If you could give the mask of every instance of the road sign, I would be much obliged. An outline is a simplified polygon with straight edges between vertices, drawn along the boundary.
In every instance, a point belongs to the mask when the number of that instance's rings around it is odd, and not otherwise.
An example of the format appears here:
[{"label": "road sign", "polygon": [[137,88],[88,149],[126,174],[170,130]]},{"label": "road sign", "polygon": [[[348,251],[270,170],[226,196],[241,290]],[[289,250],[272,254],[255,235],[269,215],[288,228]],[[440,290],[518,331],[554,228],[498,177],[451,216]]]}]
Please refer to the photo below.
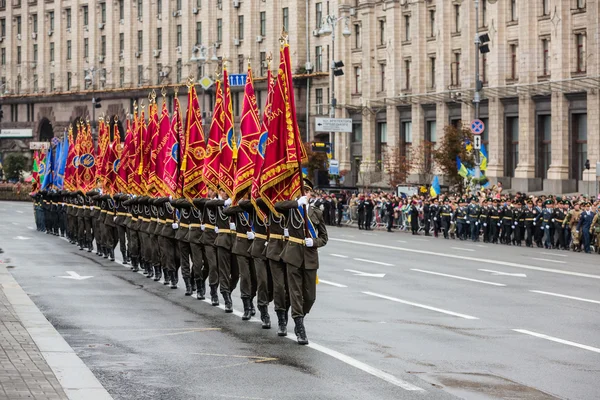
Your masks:
[{"label": "road sign", "polygon": [[480,119],[476,119],[472,121],[471,126],[471,130],[474,135],[480,135],[484,132],[485,128],[485,124]]},{"label": "road sign", "polygon": [[339,161],[334,159],[331,159],[329,162],[329,174],[332,175],[339,175]]},{"label": "road sign", "polygon": [[316,132],[337,132],[352,133],[352,119],[338,118],[316,118]]},{"label": "road sign", "polygon": [[311,148],[313,152],[324,152],[330,154],[331,152],[331,144],[327,142],[312,142],[311,144]]},{"label": "road sign", "polygon": [[204,90],[206,90],[211,87],[214,83],[214,82],[210,77],[206,76],[205,76],[199,80],[199,82],[201,86]]},{"label": "road sign", "polygon": [[231,74],[227,77],[229,78],[229,82],[231,86],[245,86],[247,78],[247,74]]},{"label": "road sign", "polygon": [[50,146],[50,142],[30,142],[29,147],[30,150],[40,150],[44,149],[47,150]]},{"label": "road sign", "polygon": [[479,150],[481,149],[481,136],[479,135],[474,135],[473,146],[474,149]]}]

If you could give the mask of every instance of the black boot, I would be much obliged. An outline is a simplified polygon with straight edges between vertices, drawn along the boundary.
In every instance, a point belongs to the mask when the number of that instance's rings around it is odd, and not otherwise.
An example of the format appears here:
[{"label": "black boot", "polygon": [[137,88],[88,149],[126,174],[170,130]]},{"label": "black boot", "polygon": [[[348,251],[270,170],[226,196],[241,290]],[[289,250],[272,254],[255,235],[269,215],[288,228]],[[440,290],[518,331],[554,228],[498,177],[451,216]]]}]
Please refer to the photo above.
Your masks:
[{"label": "black boot", "polygon": [[163,278],[163,285],[168,286],[166,285],[170,285],[171,281],[171,278],[170,273],[166,268],[162,268]]},{"label": "black boot", "polygon": [[153,278],[154,276],[154,269],[149,262],[145,262],[147,274],[146,278]]},{"label": "black boot", "polygon": [[91,252],[93,251],[93,243],[92,241],[88,241],[87,244],[87,248],[88,250],[86,251]]},{"label": "black boot", "polygon": [[271,327],[270,315],[269,315],[267,306],[258,306],[258,308],[260,313],[260,317],[262,322],[262,328],[265,329],[270,329]]},{"label": "black boot", "polygon": [[110,248],[109,249],[109,253],[110,261],[115,261],[114,249]]},{"label": "black boot", "polygon": [[210,290],[211,302],[212,306],[217,306],[219,305],[219,301],[217,293],[217,285],[210,285]]},{"label": "black boot", "polygon": [[196,281],[193,273],[192,271],[190,278],[190,284],[192,292],[196,291],[197,289]]},{"label": "black boot", "polygon": [[276,311],[276,312],[278,319],[278,326],[277,335],[280,336],[287,336],[287,322],[286,311]]},{"label": "black boot", "polygon": [[190,278],[183,278],[186,289],[185,294],[185,296],[191,296],[191,295],[193,291],[192,291]]},{"label": "black boot", "polygon": [[132,263],[132,267],[133,265],[132,271],[134,272],[138,272],[139,270],[139,266],[138,261],[136,257],[135,257],[131,259]]},{"label": "black boot", "polygon": [[143,276],[144,274],[147,278],[148,272],[148,268],[144,260],[143,259],[138,263],[140,263],[140,267],[143,272]]},{"label": "black boot", "polygon": [[225,304],[225,312],[227,313],[231,313],[233,312],[232,301],[230,293],[226,292],[222,292],[223,299]]},{"label": "black boot", "polygon": [[250,308],[251,300],[250,298],[242,298],[243,305],[244,309],[244,314],[243,312],[242,320],[246,321],[251,319],[251,312]]},{"label": "black boot", "polygon": [[152,279],[156,282],[160,281],[160,280],[162,277],[162,270],[160,266],[154,266],[154,279]]},{"label": "black boot", "polygon": [[80,251],[84,250],[84,245],[83,241],[80,241],[79,244],[79,249]]},{"label": "black boot", "polygon": [[201,280],[196,280],[197,292],[197,299],[200,300],[204,300],[205,298],[205,293],[206,289],[205,286],[205,282]]},{"label": "black boot", "polygon": [[249,301],[250,310],[250,314],[251,316],[255,316],[256,314],[256,310],[254,306],[253,299],[254,298],[250,298]]},{"label": "black boot", "polygon": [[126,265],[128,264],[128,259],[127,257],[123,257],[123,264]]},{"label": "black boot", "polygon": [[297,337],[297,340],[298,344],[303,345],[308,345],[308,340],[306,335],[305,328],[303,322],[304,317],[296,317],[295,319],[294,317],[295,326],[294,330]]}]

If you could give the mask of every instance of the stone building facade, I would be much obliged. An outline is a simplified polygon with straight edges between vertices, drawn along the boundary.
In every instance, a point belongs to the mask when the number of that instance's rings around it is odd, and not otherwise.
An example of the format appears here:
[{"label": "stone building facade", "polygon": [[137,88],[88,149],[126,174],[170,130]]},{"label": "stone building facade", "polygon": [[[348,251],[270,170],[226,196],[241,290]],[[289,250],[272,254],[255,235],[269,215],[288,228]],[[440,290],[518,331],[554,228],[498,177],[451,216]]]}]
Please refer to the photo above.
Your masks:
[{"label": "stone building facade", "polygon": [[[335,77],[336,117],[353,119],[353,133],[334,133],[334,155],[350,186],[385,182],[385,157],[395,148],[407,153],[425,142],[440,142],[446,125],[472,121],[474,116],[475,54],[474,36],[488,33],[490,51],[479,58],[483,89],[480,116],[487,126],[483,139],[489,155],[487,176],[517,190],[556,192],[595,192],[595,163],[600,160],[600,101],[598,92],[600,79],[599,0],[479,0],[479,27],[475,21],[475,0],[49,0],[0,0],[0,101],[4,115],[0,129],[31,127],[34,141],[62,131],[73,118],[117,114],[121,118],[154,87],[182,85],[178,95],[186,109],[185,84],[188,77],[213,77],[218,63],[210,59],[228,59],[230,73],[245,72],[248,56],[256,78],[260,103],[265,101],[266,58],[269,53],[277,54],[282,26],[290,33],[298,117],[303,139],[329,141],[329,133],[315,132],[315,118],[330,116],[331,59],[344,62],[343,75]],[[212,89],[198,91],[208,125],[213,101]],[[329,16],[337,22],[335,39],[322,33]],[[234,109],[240,110],[242,97],[240,88],[235,88]],[[100,96],[102,107],[93,111],[90,98]],[[93,70],[93,86],[84,79]],[[588,159],[592,169],[583,168]]]}]

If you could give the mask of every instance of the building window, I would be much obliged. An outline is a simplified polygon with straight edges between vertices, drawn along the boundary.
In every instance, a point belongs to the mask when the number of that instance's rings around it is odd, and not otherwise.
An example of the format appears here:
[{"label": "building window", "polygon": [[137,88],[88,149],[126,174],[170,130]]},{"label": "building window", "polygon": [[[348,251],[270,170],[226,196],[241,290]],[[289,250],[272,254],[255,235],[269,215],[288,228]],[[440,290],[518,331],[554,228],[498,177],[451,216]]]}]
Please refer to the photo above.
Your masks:
[{"label": "building window", "polygon": [[322,46],[316,46],[315,49],[315,72],[322,72]]},{"label": "building window", "polygon": [[377,122],[377,133],[375,155],[377,162],[376,168],[380,170],[383,165],[385,165],[385,160],[384,160],[387,148],[387,122]]},{"label": "building window", "polygon": [[17,64],[20,65],[22,61],[22,55],[21,46],[17,46]]},{"label": "building window", "polygon": [[542,46],[542,75],[545,76],[550,76],[550,69],[549,44],[550,40],[546,38],[541,40]]},{"label": "building window", "polygon": [[182,45],[182,25],[180,24],[178,24],[176,28],[176,42],[178,47],[181,47]]},{"label": "building window", "polygon": [[196,44],[198,45],[202,44],[202,22],[196,22]]},{"label": "building window", "polygon": [[362,93],[362,88],[361,73],[362,71],[360,66],[355,66],[354,69],[355,90],[355,94],[359,94]]},{"label": "building window", "polygon": [[404,18],[404,40],[406,41],[410,41],[411,39],[411,28],[410,23],[411,19],[410,15],[405,15]]},{"label": "building window", "polygon": [[21,35],[22,31],[21,16],[17,16],[16,18],[16,22],[17,34],[20,35]]},{"label": "building window", "polygon": [[124,0],[119,0],[119,5],[118,3],[119,11],[119,20],[124,20]]},{"label": "building window", "polygon": [[456,33],[460,33],[461,29],[460,28],[460,5],[458,4],[454,4],[454,32]]},{"label": "building window", "polygon": [[243,40],[244,38],[244,17],[245,16],[242,15],[238,16],[238,38],[239,40]]},{"label": "building window", "polygon": [[138,30],[137,35],[137,44],[138,52],[141,53],[143,52],[143,32],[142,30]]},{"label": "building window", "polygon": [[38,84],[38,76],[39,75],[35,74],[33,76],[33,92],[36,93],[37,93],[39,89]]},{"label": "building window", "polygon": [[125,82],[125,69],[124,67],[120,67],[119,72],[119,79],[120,87],[123,87]]},{"label": "building window", "polygon": [[88,26],[89,22],[89,13],[88,6],[86,5],[82,7],[83,17],[83,24],[84,26]]},{"label": "building window", "polygon": [[359,49],[362,47],[361,32],[361,25],[359,24],[355,24],[354,27],[354,39],[355,37],[354,47],[355,49]]},{"label": "building window", "polygon": [[107,53],[107,46],[106,37],[107,36],[103,35],[101,37],[101,45],[100,52],[101,56],[105,57]]},{"label": "building window", "polygon": [[585,33],[579,33],[575,35],[576,49],[576,72],[581,73],[586,72],[586,37]]},{"label": "building window", "polygon": [[514,173],[519,161],[519,117],[508,117],[506,120],[506,149],[507,149],[505,157],[505,177],[514,177]]},{"label": "building window", "polygon": [[461,55],[459,52],[455,52],[457,53],[454,53],[454,61],[452,62],[451,75],[451,85],[454,86],[459,86],[460,84],[460,59]]},{"label": "building window", "polygon": [[162,28],[157,28],[157,49],[160,50],[162,49]]},{"label": "building window", "polygon": [[429,72],[430,70],[429,88],[434,89],[435,89],[436,85],[436,57],[430,57],[429,60]]},{"label": "building window", "polygon": [[402,133],[401,134],[403,155],[407,163],[411,158],[412,134],[412,121],[406,121],[401,124]]},{"label": "building window", "polygon": [[66,53],[66,58],[67,60],[71,60],[72,52],[72,44],[71,40],[67,40],[67,43],[66,48],[67,46]]},{"label": "building window", "polygon": [[67,91],[70,91],[72,88],[72,74],[71,72],[67,72]]},{"label": "building window", "polygon": [[514,22],[518,21],[517,8],[517,0],[508,0],[510,1],[509,8],[509,20],[510,22]]},{"label": "building window", "polygon": [[37,14],[32,14],[32,31],[33,33],[37,33],[38,31],[38,18]]},{"label": "building window", "polygon": [[511,45],[510,46],[510,80],[514,80],[518,79],[518,56],[517,52],[518,46],[519,45],[513,44]]},{"label": "building window", "polygon": [[182,0],[177,0],[176,3],[176,9],[177,11],[181,11],[182,9]]},{"label": "building window", "polygon": [[404,79],[405,77],[404,88],[406,90],[410,90],[411,86],[411,61],[410,59],[406,59],[405,61],[404,59]]},{"label": "building window", "polygon": [[197,74],[196,76],[197,80],[201,79],[204,75],[204,66],[202,63],[198,63],[197,66]]},{"label": "building window", "polygon": [[550,0],[541,0],[542,12],[542,16],[549,16],[550,14]]},{"label": "building window", "polygon": [[353,124],[352,127],[352,142],[355,143],[362,143],[362,124]]},{"label": "building window", "polygon": [[260,11],[260,35],[263,37],[267,36],[266,35],[266,12],[262,11],[261,13]]},{"label": "building window", "polygon": [[317,29],[321,28],[323,20],[322,5],[322,4],[323,3],[319,2],[315,4],[315,9],[316,27]]},{"label": "building window", "polygon": [[100,3],[101,13],[100,11],[101,17],[101,21],[102,23],[106,23],[106,3],[102,2],[104,3]]},{"label": "building window", "polygon": [[430,172],[432,167],[433,161],[433,150],[435,147],[437,140],[437,126],[435,120],[430,120],[426,122],[426,136],[425,138],[426,144],[424,147],[424,152],[425,170]]},{"label": "building window", "polygon": [[480,78],[482,82],[482,83],[487,84],[488,82],[488,66],[489,66],[486,54],[483,54],[481,58],[482,62],[481,69],[481,74]]},{"label": "building window", "polygon": [[316,111],[317,115],[323,115],[323,90],[322,88],[319,88],[315,89],[315,101]]},{"label": "building window", "polygon": [[436,11],[435,9],[431,9],[430,11],[429,9],[429,37],[434,37],[435,35],[435,25],[436,15]]},{"label": "building window", "polygon": [[[125,45],[124,41],[125,41],[124,33],[120,33],[119,36],[119,55],[120,57],[124,56],[124,49]],[[84,44],[87,45],[87,43]],[[87,40],[86,38],[85,40]],[[87,55],[86,56],[87,58]]]},{"label": "building window", "polygon": [[538,160],[537,177],[547,179],[547,173],[551,163],[551,140],[552,136],[551,125],[551,115],[540,115],[538,118],[538,149],[539,153],[537,158]]},{"label": "building window", "polygon": [[181,59],[178,59],[176,63],[176,82],[178,83],[182,81],[182,63]]},{"label": "building window", "polygon": [[283,29],[287,32],[289,32],[289,9],[288,7],[284,7],[282,10],[282,19]]},{"label": "building window", "polygon": [[480,2],[481,18],[480,23],[481,23],[480,27],[486,27],[487,25],[487,1],[482,1]]},{"label": "building window", "polygon": [[265,76],[266,74],[267,69],[266,52],[262,51],[264,52],[260,52],[260,76]]},{"label": "building window", "polygon": [[37,44],[33,44],[33,62],[36,63],[38,62],[38,46]]},{"label": "building window", "polygon": [[6,22],[5,18],[1,18],[0,21],[0,37],[5,37],[6,35]]},{"label": "building window", "polygon": [[379,44],[381,45],[385,45],[386,43],[385,32],[385,28],[386,22],[384,19],[380,19],[379,22]]},{"label": "building window", "polygon": [[584,0],[576,0],[576,8],[579,10],[585,9],[586,5],[586,1]]},{"label": "building window", "polygon": [[6,65],[6,48],[1,48],[0,55],[0,65]]},{"label": "building window", "polygon": [[55,59],[54,54],[55,53],[54,51],[55,49],[54,42],[50,42],[49,49],[49,58],[51,62],[54,62]]},{"label": "building window", "polygon": [[157,14],[162,14],[162,0],[157,0]]},{"label": "building window", "polygon": [[143,74],[144,69],[143,65],[139,65],[137,66],[138,78],[138,85],[141,86],[143,85],[143,79],[144,81]]},{"label": "building window", "polygon": [[71,8],[67,8],[65,11],[66,15],[66,27],[67,29],[71,29]]},{"label": "building window", "polygon": [[49,24],[50,30],[54,31],[54,11],[50,11],[48,14]]},{"label": "building window", "polygon": [[582,176],[585,169],[585,163],[588,158],[587,145],[587,140],[588,134],[587,129],[587,116],[586,112],[581,114],[572,114],[572,126],[573,132],[572,136],[574,140],[574,145],[573,147],[576,152],[573,158],[573,174],[572,179],[583,180]]},{"label": "building window", "polygon": [[384,63],[380,63],[380,91],[383,92],[386,90],[386,64]]},{"label": "building window", "polygon": [[142,19],[143,15],[143,0],[138,0],[137,3],[137,15],[138,19]]},{"label": "building window", "polygon": [[222,19],[218,18],[220,19],[217,19],[217,42],[222,42]]},{"label": "building window", "polygon": [[50,73],[50,90],[51,92],[55,91],[55,75],[54,73]]}]

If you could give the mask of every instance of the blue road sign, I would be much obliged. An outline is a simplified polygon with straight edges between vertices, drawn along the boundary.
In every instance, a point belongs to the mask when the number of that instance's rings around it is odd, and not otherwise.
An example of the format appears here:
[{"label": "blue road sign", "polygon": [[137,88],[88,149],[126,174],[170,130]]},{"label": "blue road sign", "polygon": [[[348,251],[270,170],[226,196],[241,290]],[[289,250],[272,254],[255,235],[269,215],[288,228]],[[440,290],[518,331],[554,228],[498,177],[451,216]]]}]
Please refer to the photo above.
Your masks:
[{"label": "blue road sign", "polygon": [[473,134],[479,135],[483,133],[485,129],[485,126],[483,122],[479,119],[476,119],[472,121],[471,126],[471,130]]},{"label": "blue road sign", "polygon": [[232,74],[228,76],[229,80],[230,86],[245,86],[247,78],[247,74]]}]

